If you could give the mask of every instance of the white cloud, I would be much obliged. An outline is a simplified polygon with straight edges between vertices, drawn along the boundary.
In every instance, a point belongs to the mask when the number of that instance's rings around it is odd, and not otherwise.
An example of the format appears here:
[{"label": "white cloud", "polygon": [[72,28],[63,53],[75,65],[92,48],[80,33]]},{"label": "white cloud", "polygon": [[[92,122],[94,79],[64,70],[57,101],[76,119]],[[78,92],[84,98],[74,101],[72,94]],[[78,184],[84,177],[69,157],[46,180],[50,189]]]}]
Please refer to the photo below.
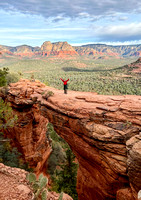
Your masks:
[{"label": "white cloud", "polygon": [[118,18],[120,19],[118,20],[123,21],[125,21],[129,18],[126,16],[122,16]]},{"label": "white cloud", "polygon": [[91,16],[89,14],[85,12],[82,12],[78,14],[80,15],[78,16],[82,17],[86,17],[86,18]]},{"label": "white cloud", "polygon": [[69,17],[71,18],[83,16],[84,17],[90,17],[102,15],[103,16],[107,16],[113,14],[111,13],[115,13],[115,14],[119,12],[123,13],[127,13],[140,12],[141,8],[141,4],[140,1],[136,0],[132,1],[126,0],[96,0],[78,0],[74,2],[75,1],[69,0],[52,0],[54,1],[46,0],[21,0],[17,1],[13,0],[5,0],[4,2],[0,2],[0,5],[1,9],[10,10],[15,12],[16,10],[26,14],[28,13],[32,14],[41,15],[45,17],[45,18],[52,17],[56,17],[61,14],[65,17]]},{"label": "white cloud", "polygon": [[121,42],[119,41],[113,42],[101,42],[101,44],[105,43],[104,44],[116,46],[121,45],[134,45],[141,44],[141,40],[133,40],[131,41],[127,41]]},{"label": "white cloud", "polygon": [[37,32],[50,31],[48,32],[57,31],[83,31],[88,29],[86,28],[81,27],[75,28],[77,27],[73,28],[74,27],[65,28],[61,27],[63,28],[46,28],[32,29],[33,28],[29,29],[25,29],[11,28],[4,28],[0,29],[0,33],[11,33],[9,32],[14,33],[21,32],[19,33],[30,32]]},{"label": "white cloud", "polygon": [[93,35],[98,36],[101,40],[116,41],[122,41],[133,40],[137,40],[141,39],[141,23],[129,23],[131,24],[117,25],[101,26],[93,27]]}]

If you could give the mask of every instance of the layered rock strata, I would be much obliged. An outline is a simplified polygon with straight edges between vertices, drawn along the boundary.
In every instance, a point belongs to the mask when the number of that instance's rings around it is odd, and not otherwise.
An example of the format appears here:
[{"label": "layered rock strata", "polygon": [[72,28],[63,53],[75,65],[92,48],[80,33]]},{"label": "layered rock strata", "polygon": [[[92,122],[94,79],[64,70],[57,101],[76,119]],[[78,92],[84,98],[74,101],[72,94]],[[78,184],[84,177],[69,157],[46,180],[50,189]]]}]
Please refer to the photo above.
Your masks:
[{"label": "layered rock strata", "polygon": [[[8,95],[6,101],[10,102],[13,109],[14,116],[15,115],[17,115],[18,119],[16,123],[13,128],[9,128],[5,130],[5,135],[6,135],[10,138],[12,138],[12,141],[13,145],[17,147],[19,151],[23,154],[25,160],[29,165],[29,167],[33,168],[37,175],[40,173],[45,171],[45,168],[46,162],[51,152],[51,147],[48,140],[47,139],[46,135],[47,129],[48,119],[42,116],[38,104],[34,104],[32,100],[30,100],[30,96],[34,91],[34,87],[39,88],[39,89],[45,86],[43,85],[45,84],[34,83],[31,88],[30,86],[30,82],[24,82],[24,81],[17,85],[13,85],[13,87],[9,90]],[[0,94],[0,96],[4,97],[6,95],[2,88],[2,90]]]},{"label": "layered rock strata", "polygon": [[[38,82],[30,82],[26,80],[21,80],[20,82],[10,85],[7,97],[8,101],[12,102],[12,106],[18,111],[18,107],[23,106],[23,111],[27,107],[33,107],[38,105],[42,115],[46,118],[53,124],[56,131],[60,136],[66,140],[75,154],[79,163],[79,166],[77,178],[77,188],[79,199],[84,200],[88,199],[91,200],[111,200],[115,199],[120,200],[124,199],[129,200],[136,200],[138,191],[141,189],[141,139],[141,96],[134,96],[130,95],[122,96],[115,96],[97,95],[93,93],[68,91],[68,94],[63,94],[63,91],[48,87]],[[27,91],[28,95],[23,95],[23,91]],[[49,96],[51,90],[55,95]]]},{"label": "layered rock strata", "polygon": [[52,43],[49,41],[47,41],[43,43],[41,47],[41,51],[43,56],[47,56],[47,57],[51,55],[52,56],[62,57],[65,56],[71,56],[78,55],[78,54],[71,45],[66,42],[60,42]]}]

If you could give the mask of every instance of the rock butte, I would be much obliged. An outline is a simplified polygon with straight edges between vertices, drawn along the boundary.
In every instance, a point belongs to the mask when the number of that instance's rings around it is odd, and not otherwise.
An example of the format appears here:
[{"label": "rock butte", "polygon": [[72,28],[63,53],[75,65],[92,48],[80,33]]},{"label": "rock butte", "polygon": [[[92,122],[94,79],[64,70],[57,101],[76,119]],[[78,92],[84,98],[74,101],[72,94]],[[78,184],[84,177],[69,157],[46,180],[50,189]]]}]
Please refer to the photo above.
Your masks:
[{"label": "rock butte", "polygon": [[[78,160],[79,164],[77,179],[77,188],[79,200],[114,200],[136,200],[138,191],[141,189],[141,147],[141,96],[125,95],[127,96],[115,96],[97,95],[97,93],[68,91],[67,95],[63,94],[63,90],[59,90],[46,86],[38,81],[32,82],[25,80],[21,80],[17,83],[10,84],[8,93],[6,93],[2,90],[0,94],[6,100],[10,102],[14,110],[14,113],[18,115],[18,121],[14,128],[8,129],[6,133],[13,138],[15,143],[23,153],[27,162],[34,167],[37,174],[44,171],[44,165],[50,154],[51,150],[49,142],[45,136],[48,120],[53,124],[56,131],[59,135],[67,141]],[[52,91],[55,95],[48,97],[48,96],[48,91]]]}]

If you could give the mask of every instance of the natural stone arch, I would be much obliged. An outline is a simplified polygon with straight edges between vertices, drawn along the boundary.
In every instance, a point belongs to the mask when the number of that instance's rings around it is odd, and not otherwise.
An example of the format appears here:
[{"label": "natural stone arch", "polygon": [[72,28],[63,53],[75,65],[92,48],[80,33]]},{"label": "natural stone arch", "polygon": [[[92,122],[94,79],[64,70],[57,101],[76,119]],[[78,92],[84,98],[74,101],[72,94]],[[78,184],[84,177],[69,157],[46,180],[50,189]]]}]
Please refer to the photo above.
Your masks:
[{"label": "natural stone arch", "polygon": [[[106,96],[95,96],[94,99],[95,103],[99,104],[100,98],[103,105],[103,107],[96,106],[95,115],[89,110],[85,111],[80,108],[76,110],[71,109],[69,114],[68,108],[64,111],[60,102],[61,109],[58,108],[59,100],[56,102],[57,108],[53,103],[51,108],[49,99],[49,103],[41,103],[41,107],[42,115],[49,119],[49,121],[53,124],[56,131],[60,136],[64,138],[71,147],[78,160],[79,164],[77,187],[77,190],[79,195],[79,199],[97,199],[101,200],[108,199],[121,199],[124,195],[126,199],[134,199],[132,192],[136,199],[136,193],[139,189],[141,184],[139,175],[137,175],[140,170],[140,161],[141,157],[140,144],[141,146],[139,131],[140,133],[140,126],[139,128],[140,119],[132,116],[134,113],[138,113],[139,104],[138,104],[132,100],[132,104],[128,97],[113,97],[107,96],[107,98],[113,98],[113,102],[115,101],[118,108],[111,108],[111,110],[105,107],[105,100]],[[135,122],[134,124],[130,121],[127,120],[129,119]],[[126,106],[125,110],[123,109],[122,105]],[[68,104],[66,99],[65,108]],[[88,97],[84,98],[89,102]],[[133,187],[131,192],[130,184]],[[132,109],[136,103],[136,108]],[[126,110],[129,105],[130,110]],[[133,189],[136,184],[136,190]],[[115,116],[117,112],[119,116]],[[128,113],[132,113],[130,117]],[[112,105],[114,104],[110,103],[108,104]],[[120,104],[117,102],[120,101]],[[69,104],[70,99],[68,101]]]},{"label": "natural stone arch", "polygon": [[[88,199],[91,200],[95,199],[99,200],[112,199],[116,199],[120,200],[124,197],[128,200],[136,199],[137,193],[140,189],[141,185],[141,171],[140,167],[141,161],[141,152],[140,148],[141,144],[141,137],[140,133],[141,127],[141,96],[113,96],[97,95],[93,93],[83,92],[78,92],[70,91],[66,96],[62,91],[51,88],[44,85],[39,82],[31,82],[23,79],[21,82],[11,85],[7,98],[12,104],[15,109],[22,106],[31,109],[36,106],[37,106],[43,116],[53,124],[57,133],[67,141],[77,158],[79,163],[79,167],[77,179],[77,188],[79,199],[84,200]],[[49,97],[48,95],[48,91],[52,91],[54,95]]]}]

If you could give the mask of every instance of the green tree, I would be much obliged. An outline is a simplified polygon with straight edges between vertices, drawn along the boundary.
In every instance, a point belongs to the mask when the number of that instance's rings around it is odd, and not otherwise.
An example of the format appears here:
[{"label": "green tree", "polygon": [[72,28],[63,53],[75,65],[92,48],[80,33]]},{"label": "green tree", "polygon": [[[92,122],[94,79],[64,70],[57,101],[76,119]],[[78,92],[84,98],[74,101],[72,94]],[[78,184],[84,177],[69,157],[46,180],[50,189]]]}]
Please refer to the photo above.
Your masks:
[{"label": "green tree", "polygon": [[0,162],[1,162],[6,165],[8,166],[15,167],[19,167],[23,168],[20,164],[19,156],[22,155],[18,152],[17,148],[11,148],[10,142],[7,140],[1,135],[0,138]]},{"label": "green tree", "polygon": [[10,105],[10,103],[4,102],[2,98],[0,98],[0,132],[8,127],[12,127],[17,119],[17,116],[13,114],[12,109]]},{"label": "green tree", "polygon": [[10,140],[5,138],[3,135],[3,132],[6,128],[14,126],[15,121],[17,120],[17,116],[14,116],[12,111],[12,107],[11,109],[10,104],[3,101],[1,97],[0,99],[0,134],[0,162],[4,163],[6,165],[13,167],[18,167],[20,166],[19,157],[21,155],[17,150],[17,148],[12,148],[10,144]]},{"label": "green tree", "polygon": [[22,154],[18,152],[18,149],[14,147],[14,148],[12,147],[10,143],[10,139],[7,139],[6,134],[5,137],[3,133],[7,128],[12,127],[13,127],[15,123],[17,120],[17,116],[13,114],[12,107],[11,109],[10,103],[4,102],[2,98],[0,98],[0,162],[4,163],[6,165],[13,167],[17,167],[25,169],[29,171],[31,171],[31,170],[28,165],[21,157]]},{"label": "green tree", "polygon": [[52,143],[52,148],[53,150],[48,160],[47,167],[47,172],[51,175],[52,181],[52,190],[61,193],[59,192],[64,192],[69,194],[75,200],[77,200],[78,199],[76,189],[76,180],[78,164],[75,163],[75,156],[72,152],[69,146],[55,131],[51,123],[48,124],[47,138],[51,137]]},{"label": "green tree", "polygon": [[[10,103],[4,102],[2,98],[0,96],[0,162],[2,162],[6,165],[13,167],[19,167],[20,163],[19,160],[19,156],[21,155],[17,150],[17,148],[11,148],[10,141],[3,136],[3,132],[6,128],[14,126],[15,121],[17,120],[17,116],[14,116],[11,108]],[[8,68],[3,68],[3,70],[0,69],[0,85],[1,87],[6,85],[7,83],[6,77],[8,73]]]},{"label": "green tree", "polygon": [[17,120],[17,116],[13,114],[12,107],[11,109],[10,103],[7,103],[2,100],[2,98],[0,98],[0,162],[4,163],[6,165],[13,167],[17,167],[25,169],[29,171],[33,170],[31,169],[30,169],[28,165],[21,157],[22,154],[18,152],[18,149],[14,147],[14,148],[12,147],[10,143],[10,139],[7,139],[6,134],[5,137],[3,133],[7,128],[12,127],[13,127],[15,123]]},{"label": "green tree", "polygon": [[8,70],[8,68],[3,68],[3,70],[0,69],[0,87],[5,86],[7,83],[6,77],[8,73],[9,68]]},{"label": "green tree", "polygon": [[68,194],[75,200],[79,199],[78,198],[76,188],[76,183],[77,169],[78,165],[74,162],[75,157],[71,150],[69,146],[68,145],[68,149],[66,151],[66,162],[62,165],[61,166],[61,170],[56,170],[56,180],[54,180],[56,183],[56,187],[58,192],[62,192],[62,191]]},{"label": "green tree", "polygon": [[52,152],[48,160],[47,167],[48,165],[47,170],[47,171],[52,177],[54,174],[57,166],[59,166],[64,162],[66,158],[66,154],[63,148],[64,142],[64,140],[58,135],[57,134],[54,129],[52,124],[50,122],[47,127],[48,130],[46,134],[48,139],[51,143],[52,148]]}]

